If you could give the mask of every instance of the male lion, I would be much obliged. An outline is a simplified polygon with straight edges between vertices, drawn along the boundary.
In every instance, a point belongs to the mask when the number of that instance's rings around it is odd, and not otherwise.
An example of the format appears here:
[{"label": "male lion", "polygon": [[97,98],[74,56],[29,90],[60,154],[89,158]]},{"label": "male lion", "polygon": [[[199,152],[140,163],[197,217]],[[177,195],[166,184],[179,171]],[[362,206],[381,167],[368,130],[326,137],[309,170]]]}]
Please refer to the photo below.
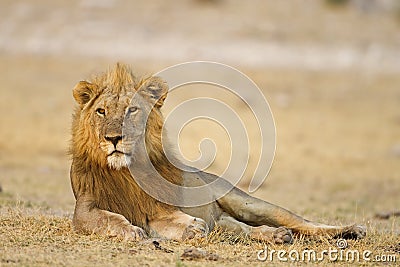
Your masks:
[{"label": "male lion", "polygon": [[[361,238],[365,236],[365,228],[359,225],[341,226],[330,226],[306,220],[282,208],[251,196],[237,188],[233,188],[225,195],[208,204],[193,208],[182,208],[161,202],[150,196],[139,186],[133,176],[146,178],[156,192],[166,192],[174,198],[187,197],[178,191],[174,192],[153,181],[146,169],[146,165],[132,174],[128,167],[136,162],[140,166],[143,159],[148,157],[157,171],[168,181],[176,185],[197,186],[206,184],[220,177],[201,171],[189,172],[179,169],[170,163],[164,152],[161,140],[163,118],[160,109],[165,99],[168,87],[164,81],[157,77],[138,79],[134,76],[128,66],[118,64],[112,69],[88,81],[80,81],[73,90],[73,95],[78,105],[73,116],[71,153],[73,158],[70,172],[71,182],[76,202],[72,225],[78,231],[116,237],[131,240],[140,240],[149,236],[180,240],[204,236],[216,225],[236,233],[243,233],[255,239],[278,243],[287,243],[292,241],[292,234],[340,236],[346,238]],[[222,183],[212,189],[216,192],[232,186],[229,182],[221,178]],[[146,150],[140,149],[138,144],[145,139]]]}]

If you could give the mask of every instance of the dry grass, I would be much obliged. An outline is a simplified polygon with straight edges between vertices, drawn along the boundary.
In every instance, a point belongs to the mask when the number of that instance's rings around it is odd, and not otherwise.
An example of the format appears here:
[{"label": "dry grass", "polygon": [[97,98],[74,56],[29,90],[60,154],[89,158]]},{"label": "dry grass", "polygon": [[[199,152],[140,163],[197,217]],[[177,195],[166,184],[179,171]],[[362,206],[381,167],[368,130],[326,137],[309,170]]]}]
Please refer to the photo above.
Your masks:
[{"label": "dry grass", "polygon": [[[42,266],[46,265],[69,266],[106,266],[125,265],[134,266],[139,265],[162,266],[196,266],[211,265],[236,266],[246,264],[257,265],[264,265],[268,262],[261,262],[257,260],[257,252],[268,247],[269,251],[273,250],[298,251],[313,250],[320,254],[323,250],[337,249],[336,241],[328,239],[314,239],[299,237],[292,245],[277,245],[265,244],[249,240],[245,237],[238,237],[216,229],[209,235],[208,239],[182,243],[170,241],[160,241],[160,246],[155,246],[151,240],[138,243],[123,242],[94,236],[84,236],[78,235],[71,229],[71,221],[69,216],[62,216],[46,215],[46,212],[30,209],[19,206],[3,210],[0,219],[1,264],[12,264],[22,266]],[[364,240],[358,241],[350,240],[345,251],[358,250],[361,256],[363,252],[368,250],[372,252],[371,260],[376,255],[394,255],[398,260],[400,247],[394,229],[386,232],[378,231],[381,227],[385,227],[386,223],[380,223],[379,225],[369,226],[369,234]],[[194,247],[218,255],[214,260],[203,259],[195,260],[185,260],[181,256],[185,249]],[[338,265],[346,265],[350,262],[344,260],[333,261]],[[332,262],[327,255],[321,263],[328,263]],[[273,264],[285,266],[286,263],[275,260]],[[395,219],[388,222],[394,227]],[[367,264],[362,258],[359,262]],[[276,253],[273,258],[277,259]],[[304,261],[308,262],[307,256]]]}]

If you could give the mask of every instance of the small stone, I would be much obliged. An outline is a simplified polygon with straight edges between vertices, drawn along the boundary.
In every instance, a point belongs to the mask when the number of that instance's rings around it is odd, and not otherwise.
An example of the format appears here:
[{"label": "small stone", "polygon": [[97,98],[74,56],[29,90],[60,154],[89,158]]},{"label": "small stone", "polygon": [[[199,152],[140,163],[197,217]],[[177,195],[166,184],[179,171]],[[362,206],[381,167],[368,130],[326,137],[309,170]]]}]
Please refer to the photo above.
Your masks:
[{"label": "small stone", "polygon": [[389,212],[383,212],[377,213],[375,214],[375,218],[386,220],[390,218],[391,217],[399,217],[400,215],[400,211],[391,211]]},{"label": "small stone", "polygon": [[129,254],[138,254],[138,250],[134,249],[129,249]]},{"label": "small stone", "polygon": [[219,255],[205,251],[195,248],[186,248],[181,256],[181,259],[192,261],[191,260],[207,259],[206,260],[216,261],[219,259]]}]

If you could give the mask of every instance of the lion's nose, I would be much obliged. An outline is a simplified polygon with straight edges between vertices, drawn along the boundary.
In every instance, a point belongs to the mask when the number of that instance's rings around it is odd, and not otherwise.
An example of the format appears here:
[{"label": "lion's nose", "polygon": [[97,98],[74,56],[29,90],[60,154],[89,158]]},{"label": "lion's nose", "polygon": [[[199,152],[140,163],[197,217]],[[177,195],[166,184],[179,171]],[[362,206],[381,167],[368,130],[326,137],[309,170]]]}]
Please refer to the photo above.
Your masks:
[{"label": "lion's nose", "polygon": [[105,138],[106,140],[111,142],[114,145],[115,149],[117,145],[120,140],[122,140],[122,136],[105,136]]}]

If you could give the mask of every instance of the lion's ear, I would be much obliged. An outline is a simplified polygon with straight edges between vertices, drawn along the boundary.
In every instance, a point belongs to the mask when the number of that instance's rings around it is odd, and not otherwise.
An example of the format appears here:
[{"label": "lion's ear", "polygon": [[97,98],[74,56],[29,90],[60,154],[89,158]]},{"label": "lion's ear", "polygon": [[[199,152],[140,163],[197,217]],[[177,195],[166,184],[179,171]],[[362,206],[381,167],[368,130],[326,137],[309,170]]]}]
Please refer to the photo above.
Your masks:
[{"label": "lion's ear", "polygon": [[95,95],[95,90],[96,86],[93,84],[86,81],[81,81],[74,87],[73,92],[73,96],[77,103],[81,105],[84,105],[90,101]]},{"label": "lion's ear", "polygon": [[137,91],[155,106],[159,108],[163,105],[165,100],[167,96],[168,90],[169,89],[167,84],[164,80],[159,77],[154,76],[144,81],[144,82]]}]

